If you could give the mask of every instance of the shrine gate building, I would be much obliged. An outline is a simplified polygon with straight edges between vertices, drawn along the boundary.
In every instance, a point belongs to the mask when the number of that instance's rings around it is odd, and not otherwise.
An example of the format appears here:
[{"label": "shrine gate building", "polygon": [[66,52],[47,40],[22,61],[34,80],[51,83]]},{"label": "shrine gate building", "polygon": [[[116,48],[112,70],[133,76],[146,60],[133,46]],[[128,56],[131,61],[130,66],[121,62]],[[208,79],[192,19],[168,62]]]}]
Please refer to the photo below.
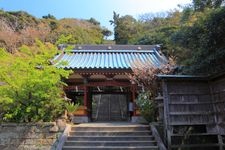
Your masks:
[{"label": "shrine gate building", "polygon": [[[135,103],[136,96],[139,88],[135,83],[131,83],[130,79],[128,78],[128,74],[132,74],[132,67],[139,67],[143,65],[151,65],[156,67],[160,67],[163,64],[167,63],[167,60],[160,51],[160,47],[157,45],[77,45],[71,50],[66,50],[61,54],[56,55],[54,59],[56,63],[55,65],[69,70],[73,70],[73,72],[65,82],[69,85],[65,87],[65,92],[68,98],[75,102],[79,102],[81,106],[81,110],[75,113],[73,121],[76,122],[105,121],[130,121],[134,122],[138,121],[140,114]],[[59,65],[63,62],[66,62],[65,65]]]}]

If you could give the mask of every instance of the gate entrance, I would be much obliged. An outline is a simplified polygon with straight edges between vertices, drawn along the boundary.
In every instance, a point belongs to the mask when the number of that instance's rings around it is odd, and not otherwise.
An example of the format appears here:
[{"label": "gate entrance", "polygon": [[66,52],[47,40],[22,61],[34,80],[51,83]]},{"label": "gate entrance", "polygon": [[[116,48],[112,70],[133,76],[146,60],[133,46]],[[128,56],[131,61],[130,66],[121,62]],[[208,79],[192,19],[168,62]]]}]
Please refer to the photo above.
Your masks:
[{"label": "gate entrance", "polygon": [[95,121],[127,121],[129,116],[128,113],[128,102],[127,95],[123,94],[94,94],[96,95],[92,95],[92,120]]}]

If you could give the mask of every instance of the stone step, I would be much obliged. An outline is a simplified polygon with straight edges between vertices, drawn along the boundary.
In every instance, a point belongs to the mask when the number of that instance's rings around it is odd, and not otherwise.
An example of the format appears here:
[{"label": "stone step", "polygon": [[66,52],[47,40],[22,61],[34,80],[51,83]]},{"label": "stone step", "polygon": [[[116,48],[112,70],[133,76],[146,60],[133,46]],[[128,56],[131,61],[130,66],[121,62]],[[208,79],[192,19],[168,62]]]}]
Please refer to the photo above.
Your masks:
[{"label": "stone step", "polygon": [[70,136],[66,139],[69,141],[87,141],[85,140],[90,141],[126,141],[124,140],[129,141],[150,141],[154,140],[154,137],[151,135],[147,136]]},{"label": "stone step", "polygon": [[132,146],[155,146],[158,144],[154,141],[67,141],[65,144],[65,146],[129,146],[127,147]]},{"label": "stone step", "polygon": [[68,134],[71,136],[75,136],[73,135],[80,136],[124,136],[124,135],[128,136],[137,135],[135,136],[143,135],[141,136],[147,135],[151,135],[151,132],[141,131],[72,131]]},{"label": "stone step", "polygon": [[116,131],[114,130],[119,131],[141,131],[150,132],[150,128],[147,126],[131,127],[125,127],[127,126],[119,127],[77,127],[75,126],[71,128],[71,131]]},{"label": "stone step", "polygon": [[153,136],[148,125],[135,124],[129,123],[119,122],[121,123],[91,123],[83,124],[72,126],[72,127],[66,142],[64,144],[63,150],[90,150],[131,150],[129,149],[138,150],[158,150],[157,142],[155,141]]},{"label": "stone step", "polygon": [[97,118],[97,121],[107,121],[105,120],[112,121],[123,121],[128,119],[126,118],[122,119],[124,118],[109,118],[111,119],[107,118]]},{"label": "stone step", "polygon": [[88,146],[64,146],[62,150],[157,150],[159,149],[158,146],[90,146],[92,147]]}]

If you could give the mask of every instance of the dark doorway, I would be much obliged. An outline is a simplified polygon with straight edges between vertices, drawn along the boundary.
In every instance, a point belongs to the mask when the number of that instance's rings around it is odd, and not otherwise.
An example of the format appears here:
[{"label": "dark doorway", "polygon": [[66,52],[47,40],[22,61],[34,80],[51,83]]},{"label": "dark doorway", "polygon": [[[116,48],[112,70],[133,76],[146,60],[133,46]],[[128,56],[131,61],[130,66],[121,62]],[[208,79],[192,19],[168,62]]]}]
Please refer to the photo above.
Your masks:
[{"label": "dark doorway", "polygon": [[95,121],[127,121],[129,116],[128,113],[128,102],[127,95],[125,94],[93,94],[92,97],[92,120]]}]

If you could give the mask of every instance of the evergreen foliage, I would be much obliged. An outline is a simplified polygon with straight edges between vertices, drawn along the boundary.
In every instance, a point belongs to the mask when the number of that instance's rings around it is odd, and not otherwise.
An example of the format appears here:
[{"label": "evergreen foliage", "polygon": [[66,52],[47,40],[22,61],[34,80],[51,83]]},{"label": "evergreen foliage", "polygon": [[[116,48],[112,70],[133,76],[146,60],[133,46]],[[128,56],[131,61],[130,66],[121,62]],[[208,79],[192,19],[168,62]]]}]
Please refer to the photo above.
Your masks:
[{"label": "evergreen foliage", "polygon": [[225,8],[221,7],[213,10],[209,9],[205,10],[204,13],[199,16],[198,20],[194,22],[192,26],[186,26],[181,28],[177,33],[173,35],[173,39],[175,43],[179,46],[184,47],[189,54],[186,58],[186,62],[189,67],[185,68],[185,73],[204,74],[212,74],[221,72],[225,70],[225,37],[224,39],[225,31]]},{"label": "evergreen foliage", "polygon": [[121,16],[115,12],[113,14],[113,19],[109,22],[114,25],[115,40],[117,44],[162,44],[162,50],[166,56],[175,58],[178,65],[184,66],[181,73],[188,74],[213,74],[225,71],[225,47],[224,43],[225,19],[225,13],[224,0],[193,0],[193,5],[185,6],[181,12],[176,10],[165,13],[154,14],[150,13],[142,15],[138,21],[131,16]]}]

